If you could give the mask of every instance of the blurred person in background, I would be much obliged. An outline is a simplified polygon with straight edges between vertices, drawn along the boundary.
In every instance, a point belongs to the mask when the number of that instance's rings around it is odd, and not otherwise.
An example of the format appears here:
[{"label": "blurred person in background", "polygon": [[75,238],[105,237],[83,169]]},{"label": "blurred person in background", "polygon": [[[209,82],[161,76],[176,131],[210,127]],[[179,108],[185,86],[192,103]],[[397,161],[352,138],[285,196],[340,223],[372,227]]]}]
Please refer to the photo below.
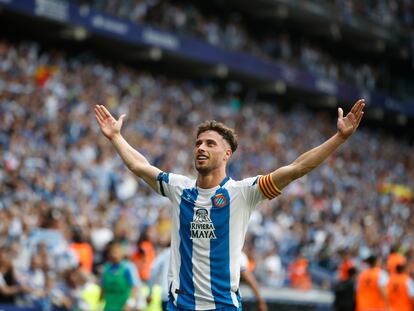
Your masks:
[{"label": "blurred person in background", "polygon": [[93,266],[93,271],[96,275],[100,269],[106,260],[105,253],[107,246],[114,238],[114,233],[109,226],[104,223],[104,217],[100,215],[92,222],[92,226],[90,234],[90,241],[93,248],[94,253],[93,261],[94,259]]},{"label": "blurred person in background", "polygon": [[138,299],[139,291],[139,282],[140,282],[136,268],[130,261],[124,259],[125,255],[122,246],[119,242],[112,242],[109,246],[109,260],[104,265],[101,280],[101,285],[102,291],[101,296],[105,303],[104,311],[118,311],[122,310],[127,311],[135,311],[140,308]]},{"label": "blurred person in background", "polygon": [[289,283],[292,288],[303,290],[310,290],[312,287],[312,281],[308,269],[309,263],[303,252],[304,251],[300,251],[297,257],[289,264],[288,269],[288,273]]},{"label": "blurred person in background", "polygon": [[406,273],[406,264],[400,264],[395,267],[395,272],[390,274],[387,286],[387,294],[389,302],[390,311],[412,311],[414,304],[414,283],[411,277]]},{"label": "blurred person in background", "polygon": [[50,289],[47,285],[51,283],[48,281],[49,275],[49,271],[47,263],[44,262],[45,260],[40,253],[36,253],[32,255],[30,268],[27,272],[21,273],[19,278],[21,283],[25,285],[28,289],[27,293],[23,295],[24,306],[32,306],[39,309],[43,311],[51,310],[52,306],[50,298]]},{"label": "blurred person in background", "polygon": [[412,278],[414,278],[414,249],[410,247],[407,251],[406,254],[406,273]]},{"label": "blurred person in background", "polygon": [[136,266],[140,276],[141,280],[145,282],[149,280],[151,271],[151,268],[156,255],[154,245],[151,238],[155,228],[152,226],[146,226],[142,232],[139,239],[137,243],[137,248],[135,252],[131,255],[131,260]]},{"label": "blurred person in background", "polygon": [[10,248],[3,246],[0,249],[0,303],[11,304],[15,303],[19,295],[31,292],[30,291],[30,288],[22,284],[20,284],[14,267],[10,255]]},{"label": "blurred person in background", "polygon": [[72,279],[72,289],[71,293],[72,305],[71,309],[79,310],[84,311],[99,311],[103,309],[100,302],[101,290],[99,286],[95,283],[94,279],[91,275],[84,271],[84,269],[81,265],[78,267],[73,269],[71,274],[73,274]]},{"label": "blurred person in background", "polygon": [[361,272],[357,279],[356,298],[356,311],[369,311],[373,310],[380,311],[384,311],[389,310],[389,305],[386,287],[388,282],[388,274],[381,267],[381,258],[376,255],[370,255],[365,261],[369,267]]},{"label": "blurred person in background", "polygon": [[351,252],[349,249],[343,248],[338,251],[339,258],[340,256],[340,261],[338,267],[337,276],[338,274],[338,279],[341,283],[341,281],[345,281],[349,278],[349,274],[348,274],[351,268],[355,267],[355,264],[353,258],[352,260]]},{"label": "blurred person in background", "polygon": [[[267,175],[261,175],[239,181],[231,180],[226,173],[226,166],[237,147],[237,141],[233,130],[220,123],[213,121],[206,121],[198,127],[193,153],[195,166],[198,173],[197,180],[180,175],[164,172],[149,163],[147,159],[130,145],[122,136],[121,131],[125,113],[117,121],[103,105],[95,105],[95,116],[102,132],[110,141],[128,168],[136,175],[141,178],[156,192],[169,198],[174,204],[172,242],[172,263],[170,271],[170,300],[168,306],[170,310],[228,308],[234,310],[240,308],[240,297],[237,292],[240,278],[240,264],[239,259],[251,212],[262,200],[275,198],[291,182],[305,175],[318,166],[350,137],[356,130],[363,116],[364,100],[358,100],[347,115],[343,118],[343,110],[338,108],[337,132],[329,139],[317,147],[301,155],[289,165],[280,168]],[[210,274],[203,273],[206,269],[210,269]]]},{"label": "blurred person in background", "polygon": [[396,273],[396,270],[397,266],[406,264],[406,258],[400,253],[400,249],[397,245],[393,245],[390,250],[390,252],[387,258],[387,269],[389,274],[391,274]]},{"label": "blurred person in background", "polygon": [[93,249],[89,242],[85,239],[84,234],[80,228],[72,228],[72,242],[70,243],[70,247],[76,255],[83,270],[88,273],[92,273],[93,261],[94,263],[93,253]]},{"label": "blurred person in background", "polygon": [[277,251],[277,247],[273,247],[266,253],[264,258],[260,261],[257,268],[260,279],[260,283],[266,286],[275,287],[281,287],[284,285],[285,277],[285,271],[283,267],[281,259]]},{"label": "blurred person in background", "polygon": [[357,271],[355,267],[351,265],[346,272],[346,278],[339,280],[337,284],[336,283],[333,290],[335,295],[334,302],[334,311],[354,311],[356,304],[356,283]]},{"label": "blurred person in background", "polygon": [[[170,243],[171,245],[170,238],[167,238],[160,240],[160,245],[162,248],[157,255],[153,263],[151,270],[150,277],[147,284],[149,288],[149,298],[150,304],[158,304],[157,299],[161,299],[161,309],[165,311],[167,308],[169,288],[168,285],[168,274],[171,254]],[[161,295],[155,291],[159,290],[156,287],[154,287],[158,285]]]},{"label": "blurred person in background", "polygon": [[101,292],[100,287],[92,280],[91,276],[84,272],[81,266],[69,269],[62,273],[62,278],[56,280],[52,287],[50,297],[54,306],[66,310],[91,311],[101,311],[102,307],[100,302]]}]

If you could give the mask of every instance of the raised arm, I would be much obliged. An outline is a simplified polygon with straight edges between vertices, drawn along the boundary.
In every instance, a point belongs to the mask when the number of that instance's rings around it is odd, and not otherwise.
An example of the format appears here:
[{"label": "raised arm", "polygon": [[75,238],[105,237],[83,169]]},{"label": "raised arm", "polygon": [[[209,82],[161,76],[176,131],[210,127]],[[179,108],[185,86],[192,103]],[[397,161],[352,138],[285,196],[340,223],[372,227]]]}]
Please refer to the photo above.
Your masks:
[{"label": "raised arm", "polygon": [[349,113],[344,118],[342,108],[338,108],[337,133],[320,145],[301,155],[293,162],[289,165],[279,168],[270,174],[272,180],[275,186],[279,189],[286,187],[290,183],[308,173],[317,167],[340,146],[354,133],[360,123],[364,113],[363,110],[365,103],[364,99],[359,99],[354,105]]},{"label": "raised arm", "polygon": [[151,165],[144,156],[132,147],[124,138],[121,134],[121,130],[124,119],[126,115],[122,115],[117,121],[103,105],[95,105],[95,116],[103,134],[109,139],[127,167],[131,171],[137,176],[141,178],[152,188],[157,192],[157,177],[161,171],[157,168]]}]

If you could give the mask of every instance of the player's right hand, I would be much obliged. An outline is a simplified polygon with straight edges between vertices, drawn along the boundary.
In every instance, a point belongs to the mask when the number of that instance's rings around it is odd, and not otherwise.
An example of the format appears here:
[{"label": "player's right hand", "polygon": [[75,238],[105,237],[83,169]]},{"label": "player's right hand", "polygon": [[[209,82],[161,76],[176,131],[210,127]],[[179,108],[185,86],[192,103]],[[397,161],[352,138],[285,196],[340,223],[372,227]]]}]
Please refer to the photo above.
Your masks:
[{"label": "player's right hand", "polygon": [[123,122],[123,121],[126,116],[125,114],[121,115],[117,121],[106,108],[102,105],[96,105],[95,108],[95,116],[102,132],[108,139],[113,139],[115,136],[120,134]]}]

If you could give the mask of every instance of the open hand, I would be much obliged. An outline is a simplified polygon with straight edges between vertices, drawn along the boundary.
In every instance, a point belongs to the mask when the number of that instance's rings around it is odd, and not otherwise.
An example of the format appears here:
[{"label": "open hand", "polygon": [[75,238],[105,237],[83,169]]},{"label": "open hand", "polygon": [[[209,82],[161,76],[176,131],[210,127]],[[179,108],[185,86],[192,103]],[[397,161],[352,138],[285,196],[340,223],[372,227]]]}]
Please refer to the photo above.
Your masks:
[{"label": "open hand", "polygon": [[339,134],[345,139],[346,139],[353,134],[359,125],[364,113],[363,109],[365,105],[365,99],[359,99],[354,105],[349,113],[343,118],[343,112],[342,108],[338,108],[338,117],[337,126]]},{"label": "open hand", "polygon": [[119,119],[117,120],[113,117],[107,109],[102,105],[96,105],[95,108],[95,116],[102,132],[108,139],[112,139],[112,138],[120,133],[122,127],[123,121],[126,116],[125,114],[121,115]]}]

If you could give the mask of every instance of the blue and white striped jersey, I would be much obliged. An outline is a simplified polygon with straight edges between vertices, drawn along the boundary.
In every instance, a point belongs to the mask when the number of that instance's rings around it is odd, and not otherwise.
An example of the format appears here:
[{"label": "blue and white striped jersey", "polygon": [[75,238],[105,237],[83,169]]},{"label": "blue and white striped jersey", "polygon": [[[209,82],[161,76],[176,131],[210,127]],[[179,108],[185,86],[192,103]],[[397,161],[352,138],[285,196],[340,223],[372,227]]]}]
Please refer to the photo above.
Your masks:
[{"label": "blue and white striped jersey", "polygon": [[219,186],[209,189],[204,189],[196,187],[196,180],[180,175],[162,172],[158,177],[159,193],[169,198],[173,204],[172,219],[173,224],[172,228],[171,255],[168,280],[169,284],[170,298],[177,307],[189,310],[209,310],[233,306],[239,307],[239,300],[238,293],[240,274],[240,258],[249,219],[252,211],[258,204],[267,197],[259,186],[262,182],[262,176],[248,178],[240,181],[236,181],[226,177]]}]

